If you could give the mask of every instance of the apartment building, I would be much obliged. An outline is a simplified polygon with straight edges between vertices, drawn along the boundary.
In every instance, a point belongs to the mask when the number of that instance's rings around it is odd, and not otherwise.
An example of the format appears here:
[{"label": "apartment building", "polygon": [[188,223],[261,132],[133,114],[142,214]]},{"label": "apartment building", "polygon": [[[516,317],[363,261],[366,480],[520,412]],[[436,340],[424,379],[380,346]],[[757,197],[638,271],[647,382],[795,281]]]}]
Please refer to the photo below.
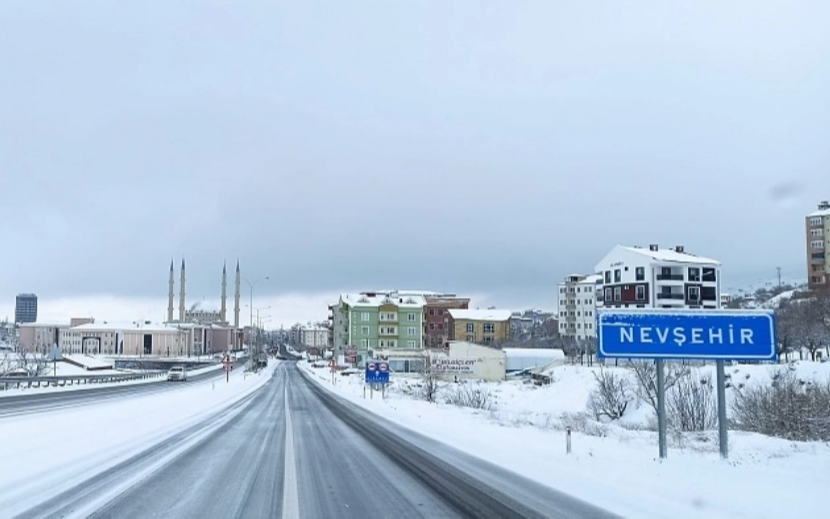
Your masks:
[{"label": "apartment building", "polygon": [[572,274],[566,277],[559,285],[559,316],[558,323],[560,335],[581,340],[596,337],[596,315],[597,301],[602,295],[602,275],[595,275]]},{"label": "apartment building", "polygon": [[363,292],[355,294],[342,294],[337,304],[330,306],[334,349],[340,351],[348,346],[357,346],[359,355],[365,357],[370,350],[407,349],[422,349],[424,342],[424,308],[426,301],[423,295],[398,291],[386,291],[382,292]]},{"label": "apartment building", "polygon": [[822,201],[818,206],[817,210],[805,217],[807,258],[808,286],[809,290],[830,290],[830,260],[827,256],[827,249],[830,249],[830,202]]},{"label": "apartment building", "polygon": [[694,308],[712,309],[721,308],[721,293],[720,262],[686,252],[683,246],[663,250],[655,243],[646,248],[616,245],[596,266],[596,273],[601,276],[602,297],[597,299],[598,306],[621,308],[666,308],[671,309]]},{"label": "apartment building", "polygon": [[448,310],[453,309],[469,309],[470,298],[459,298],[454,294],[428,294],[424,296],[426,301],[424,309],[424,328],[425,346],[428,348],[441,348],[448,340],[450,331]]},{"label": "apartment building", "polygon": [[488,344],[506,341],[510,338],[510,324],[512,312],[508,310],[502,310],[488,309],[484,310],[474,309],[448,309],[449,341],[464,341],[476,344]]},{"label": "apartment building", "polygon": [[308,348],[314,348],[323,349],[329,347],[329,328],[314,326],[316,327],[302,327],[299,331],[299,343]]}]

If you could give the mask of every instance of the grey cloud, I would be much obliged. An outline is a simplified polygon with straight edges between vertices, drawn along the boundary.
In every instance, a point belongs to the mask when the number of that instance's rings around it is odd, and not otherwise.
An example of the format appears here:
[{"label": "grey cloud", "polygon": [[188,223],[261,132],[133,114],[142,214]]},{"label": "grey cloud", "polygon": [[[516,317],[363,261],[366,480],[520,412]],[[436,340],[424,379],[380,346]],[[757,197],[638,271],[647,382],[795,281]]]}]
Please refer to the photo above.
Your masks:
[{"label": "grey cloud", "polygon": [[[793,2],[706,2],[685,6],[648,2],[638,11],[618,4],[565,6],[540,0],[520,3],[281,3],[157,2],[124,5],[98,1],[67,8],[30,2],[5,2],[0,9],[0,189],[7,244],[0,295],[31,289],[53,297],[102,293],[164,297],[169,258],[187,257],[190,289],[209,298],[217,291],[222,262],[240,259],[247,276],[273,275],[264,292],[319,291],[385,286],[407,286],[553,300],[553,285],[569,271],[588,271],[615,243],[685,245],[691,250],[723,260],[732,279],[772,273],[777,265],[796,272],[803,259],[802,218],[827,185],[830,108],[824,101],[830,86],[830,45],[824,25],[830,6]],[[792,186],[814,186],[793,205],[769,204],[769,199],[796,196]]]}]

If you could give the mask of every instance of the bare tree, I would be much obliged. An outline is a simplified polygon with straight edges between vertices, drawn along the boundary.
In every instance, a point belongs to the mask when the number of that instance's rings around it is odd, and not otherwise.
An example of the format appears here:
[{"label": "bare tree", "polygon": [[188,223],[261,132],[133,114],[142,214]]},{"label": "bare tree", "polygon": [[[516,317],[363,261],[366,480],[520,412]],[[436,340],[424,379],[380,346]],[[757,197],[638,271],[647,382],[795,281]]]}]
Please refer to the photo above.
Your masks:
[{"label": "bare tree", "polygon": [[420,374],[421,382],[421,397],[428,402],[432,403],[436,402],[438,396],[442,388],[443,377],[441,372],[435,369],[432,365],[431,359],[427,356]]},{"label": "bare tree", "polygon": [[798,303],[787,302],[783,304],[775,311],[777,328],[778,345],[777,350],[779,361],[786,360],[795,349],[798,343],[798,338],[801,333],[801,327]]},{"label": "bare tree", "polygon": [[613,420],[621,418],[634,398],[631,388],[631,383],[627,376],[611,371],[600,369],[598,373],[594,372],[596,386],[589,396],[588,408],[598,420],[603,417]]},{"label": "bare tree", "polygon": [[711,430],[716,425],[717,417],[717,410],[713,382],[710,374],[702,374],[699,370],[695,370],[680,378],[667,394],[667,413],[669,421],[675,429],[684,432]]},{"label": "bare tree", "polygon": [[[635,392],[639,399],[648,404],[656,413],[657,407],[657,374],[656,363],[653,361],[647,361],[635,360],[630,363],[634,374],[636,383]],[[677,384],[679,380],[689,374],[689,367],[681,364],[673,363],[665,363],[665,389],[667,391]]]},{"label": "bare tree", "polygon": [[25,371],[27,375],[33,377],[42,375],[46,368],[47,363],[44,356],[21,349],[18,350],[17,357],[17,368]]}]

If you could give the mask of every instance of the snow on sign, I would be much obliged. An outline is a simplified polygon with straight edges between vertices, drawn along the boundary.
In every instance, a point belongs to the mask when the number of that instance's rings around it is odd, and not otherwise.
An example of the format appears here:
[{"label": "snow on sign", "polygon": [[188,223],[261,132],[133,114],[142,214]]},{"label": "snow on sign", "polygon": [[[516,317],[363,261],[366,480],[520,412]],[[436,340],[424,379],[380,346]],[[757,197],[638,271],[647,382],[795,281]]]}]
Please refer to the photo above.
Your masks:
[{"label": "snow on sign", "polygon": [[777,356],[777,342],[774,312],[765,310],[692,310],[634,309],[605,309],[597,311],[598,327],[597,348],[598,356],[602,358],[695,359],[728,360],[775,360]]},{"label": "snow on sign", "polygon": [[431,362],[432,369],[439,372],[450,373],[455,373],[474,374],[478,360],[474,358],[461,358],[439,357],[432,357]]}]

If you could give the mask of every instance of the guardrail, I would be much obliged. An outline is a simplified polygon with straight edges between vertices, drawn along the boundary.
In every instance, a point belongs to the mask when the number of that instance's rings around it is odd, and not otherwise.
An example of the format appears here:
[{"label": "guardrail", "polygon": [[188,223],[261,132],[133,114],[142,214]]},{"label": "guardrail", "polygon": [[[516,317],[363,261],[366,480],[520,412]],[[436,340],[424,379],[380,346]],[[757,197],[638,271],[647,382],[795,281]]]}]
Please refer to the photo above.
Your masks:
[{"label": "guardrail", "polygon": [[166,371],[160,370],[158,371],[150,371],[139,373],[103,374],[95,375],[48,376],[24,377],[0,377],[0,390],[6,390],[12,388],[21,388],[62,387],[76,385],[96,384],[142,380],[161,377],[165,376]]}]

